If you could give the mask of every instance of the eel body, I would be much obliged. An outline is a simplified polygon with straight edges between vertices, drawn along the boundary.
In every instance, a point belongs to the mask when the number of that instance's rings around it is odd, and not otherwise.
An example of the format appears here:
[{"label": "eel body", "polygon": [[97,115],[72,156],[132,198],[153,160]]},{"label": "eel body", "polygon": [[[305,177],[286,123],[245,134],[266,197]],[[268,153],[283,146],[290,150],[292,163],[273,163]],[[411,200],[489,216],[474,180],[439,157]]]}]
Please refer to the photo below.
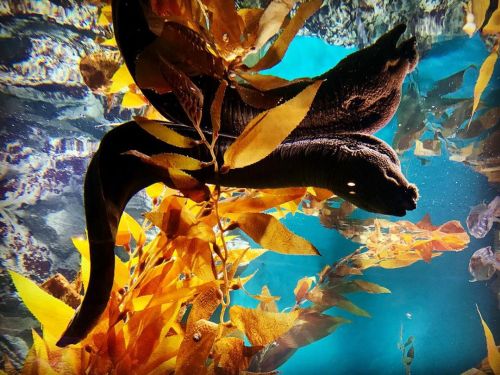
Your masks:
[{"label": "eel body", "polygon": [[[391,147],[371,134],[385,125],[393,116],[399,104],[403,79],[415,67],[418,59],[413,38],[397,44],[406,27],[400,25],[381,37],[374,45],[348,56],[328,72],[316,78],[324,81],[303,121],[277,149],[264,159],[252,165],[217,175],[218,181],[222,186],[253,188],[272,188],[302,186],[312,186],[326,188],[359,207],[372,212],[400,216],[415,208],[418,197],[417,188],[404,177],[396,154]],[[57,345],[64,346],[80,342],[95,325],[107,305],[113,283],[115,238],[120,217],[129,199],[140,190],[155,182],[164,182],[167,186],[174,187],[165,170],[136,155],[149,156],[162,153],[177,153],[207,161],[211,159],[205,146],[182,149],[166,144],[145,131],[133,121],[115,128],[105,135],[87,170],[84,189],[84,199],[91,260],[90,282],[83,301]],[[113,15],[116,39],[129,69],[135,78],[135,59],[156,37],[149,29],[138,0],[113,0]],[[220,165],[225,150],[243,130],[246,123],[263,110],[248,104],[236,89],[228,87],[222,104],[221,133],[216,144],[216,154]],[[142,90],[150,101],[168,119],[189,125],[189,119],[173,93],[160,95],[150,90]],[[202,128],[211,129],[210,106],[220,81],[211,76],[198,76],[190,78],[201,90],[204,96]],[[262,93],[268,97],[286,100],[297,94],[307,85],[303,81],[292,85]],[[217,180],[212,165],[189,173],[201,183],[213,183]],[[182,128],[183,134],[195,137],[194,129]]]}]

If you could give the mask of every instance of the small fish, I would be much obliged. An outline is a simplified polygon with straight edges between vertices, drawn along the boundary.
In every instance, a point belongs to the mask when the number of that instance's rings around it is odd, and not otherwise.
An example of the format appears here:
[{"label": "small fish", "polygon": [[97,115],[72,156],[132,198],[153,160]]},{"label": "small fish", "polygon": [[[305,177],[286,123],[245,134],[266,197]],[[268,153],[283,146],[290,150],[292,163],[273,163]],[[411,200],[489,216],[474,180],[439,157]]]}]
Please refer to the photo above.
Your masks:
[{"label": "small fish", "polygon": [[484,238],[491,228],[494,222],[500,222],[500,196],[496,196],[488,205],[482,203],[473,207],[470,212],[467,218],[466,223],[470,234],[476,238]]},{"label": "small fish", "polygon": [[409,312],[408,312],[405,314],[407,319],[411,320],[413,317],[411,313]]},{"label": "small fish", "polygon": [[469,270],[470,274],[474,277],[471,282],[488,280],[494,275],[497,270],[500,270],[500,259],[497,258],[494,252],[490,246],[479,249],[472,256],[469,262]]}]

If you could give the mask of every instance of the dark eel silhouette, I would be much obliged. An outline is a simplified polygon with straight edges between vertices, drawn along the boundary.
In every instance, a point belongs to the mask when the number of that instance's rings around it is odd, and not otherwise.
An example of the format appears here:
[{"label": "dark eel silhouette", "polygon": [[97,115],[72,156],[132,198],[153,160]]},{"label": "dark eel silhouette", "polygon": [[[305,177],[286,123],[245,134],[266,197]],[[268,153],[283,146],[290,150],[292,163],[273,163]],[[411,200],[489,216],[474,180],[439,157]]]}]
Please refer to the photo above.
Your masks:
[{"label": "dark eel silhouette", "polygon": [[[415,68],[418,58],[413,38],[397,44],[405,29],[405,25],[399,25],[381,37],[374,45],[350,55],[325,74],[315,78],[324,80],[306,117],[282,144],[267,157],[253,165],[216,175],[212,166],[188,172],[201,183],[219,183],[223,186],[254,188],[271,188],[301,186],[312,186],[326,188],[359,207],[372,212],[400,216],[415,208],[418,195],[416,187],[408,182],[401,172],[399,160],[390,146],[370,134],[384,126],[393,116],[399,104],[403,79]],[[84,189],[85,210],[90,248],[91,271],[89,284],[82,303],[57,345],[62,346],[76,343],[83,339],[95,325],[106,307],[113,283],[115,238],[120,217],[129,199],[140,190],[155,182],[162,182],[173,188],[173,184],[164,169],[140,157],[138,153],[148,156],[169,152],[182,154],[206,161],[212,160],[205,146],[199,146],[189,149],[181,149],[163,142],[146,132],[136,122],[131,121],[112,130],[105,135],[87,170]],[[139,0],[113,0],[113,17],[116,39],[128,67],[134,77],[136,57],[157,37],[149,30]],[[223,163],[222,156],[227,148],[242,131],[246,123],[262,110],[246,103],[235,88],[228,86],[222,106],[221,133],[216,144],[216,152],[219,165]],[[142,92],[164,116],[178,123],[189,124],[189,119],[174,94],[159,94],[147,89]],[[202,90],[204,98],[201,126],[211,137],[210,107],[220,80],[213,77],[200,75],[190,79]],[[261,95],[272,100],[286,100],[294,96],[311,82],[296,82],[283,88],[267,91]],[[178,132],[195,137],[196,132],[188,127],[179,127]]]}]

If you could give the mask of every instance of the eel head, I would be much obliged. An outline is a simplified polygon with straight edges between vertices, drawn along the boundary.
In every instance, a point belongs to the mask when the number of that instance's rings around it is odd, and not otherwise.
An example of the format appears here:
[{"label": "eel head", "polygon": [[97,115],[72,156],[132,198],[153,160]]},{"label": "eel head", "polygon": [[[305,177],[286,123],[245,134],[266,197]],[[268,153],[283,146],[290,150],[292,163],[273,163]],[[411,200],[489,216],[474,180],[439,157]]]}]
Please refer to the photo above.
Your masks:
[{"label": "eel head", "polygon": [[337,113],[337,121],[343,124],[344,131],[356,131],[370,134],[375,132],[388,123],[396,111],[400,101],[403,82],[407,74],[413,71],[418,61],[418,55],[416,47],[416,41],[414,37],[398,43],[398,42],[407,27],[402,23],[382,36],[373,45],[348,56],[344,59],[326,75],[327,80],[331,79],[331,85],[332,95],[335,96],[340,109]]}]

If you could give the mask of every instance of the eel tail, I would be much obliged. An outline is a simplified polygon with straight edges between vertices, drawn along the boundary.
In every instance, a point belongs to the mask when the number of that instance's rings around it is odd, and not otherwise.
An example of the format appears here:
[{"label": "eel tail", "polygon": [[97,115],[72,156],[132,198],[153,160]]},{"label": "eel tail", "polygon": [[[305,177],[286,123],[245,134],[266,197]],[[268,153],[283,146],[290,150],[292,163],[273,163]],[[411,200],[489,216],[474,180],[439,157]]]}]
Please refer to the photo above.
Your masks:
[{"label": "eel tail", "polygon": [[91,331],[106,308],[114,282],[115,252],[115,239],[120,218],[129,199],[140,190],[156,182],[163,182],[168,183],[162,170],[145,162],[139,158],[125,154],[131,149],[167,152],[169,146],[162,142],[153,139],[132,122],[123,125],[105,135],[87,170],[84,187],[84,202],[89,244],[91,269],[90,274],[89,284],[82,302],[61,338],[56,345],[62,347],[80,342]]}]

